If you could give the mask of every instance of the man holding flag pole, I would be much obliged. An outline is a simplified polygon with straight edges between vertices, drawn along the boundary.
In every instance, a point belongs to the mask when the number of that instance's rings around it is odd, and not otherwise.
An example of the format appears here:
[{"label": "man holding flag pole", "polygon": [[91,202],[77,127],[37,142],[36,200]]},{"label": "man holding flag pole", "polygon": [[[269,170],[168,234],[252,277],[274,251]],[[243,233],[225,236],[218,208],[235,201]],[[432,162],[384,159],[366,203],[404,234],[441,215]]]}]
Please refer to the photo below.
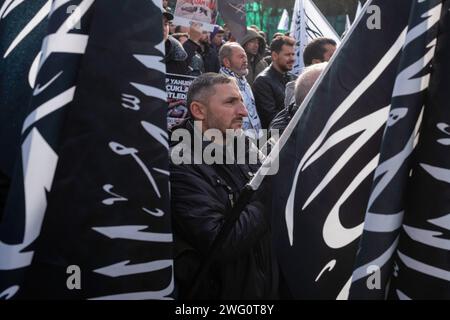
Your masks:
[{"label": "man holding flag pole", "polygon": [[[375,179],[385,186],[396,172],[380,162],[379,150],[385,129],[401,122],[407,113],[404,109],[394,110],[391,105],[393,93],[404,95],[413,92],[400,82],[396,86],[395,79],[400,76],[421,91],[426,89],[425,81],[413,79],[421,71],[426,72],[433,57],[437,22],[442,21],[442,26],[448,25],[449,10],[441,11],[441,1],[431,1],[414,4],[410,1],[388,2],[374,0],[368,2],[340,48],[275,145],[276,149],[267,157],[261,168],[243,190],[230,215],[237,219],[254,191],[258,190],[272,164],[279,159],[280,169],[274,180],[272,233],[282,273],[294,298],[299,299],[347,299],[352,282],[352,274],[360,238],[364,228],[371,232],[385,233],[389,242],[389,232],[395,232],[401,224],[403,213],[397,213],[386,217],[370,208],[374,196],[370,194],[371,181]],[[399,252],[402,268],[387,274],[387,278],[403,270],[410,270],[430,276],[429,284],[435,288],[435,297],[445,298],[448,294],[448,254],[450,246],[442,239],[432,237],[448,235],[447,217],[440,214],[429,222],[440,227],[440,234],[410,226],[404,227],[409,237],[428,246],[437,247],[435,265],[424,263],[425,256],[418,260]],[[391,256],[397,245],[396,240],[386,253],[373,261],[356,269],[354,282],[360,279],[363,272],[377,272],[371,266],[381,267]],[[377,33],[368,28],[365,20],[368,6],[376,7],[387,32]],[[447,183],[446,169],[423,164],[422,168],[436,179]],[[234,224],[230,221],[228,229],[224,227],[211,246],[212,250],[221,246]],[[408,293],[399,289],[395,298],[420,298],[419,291],[413,286]],[[405,53],[409,45],[418,59],[417,63],[402,65],[411,53]],[[440,40],[443,44],[442,48],[447,48],[448,33],[444,33]],[[378,43],[377,49],[363,47],[367,41]],[[422,35],[428,40],[425,48],[422,43],[414,40]],[[444,132],[447,124],[437,122],[437,128]],[[358,298],[358,291],[352,287],[352,297]],[[374,171],[380,163],[381,174]],[[208,258],[204,266],[210,265],[213,261]],[[359,251],[363,260],[367,251]],[[375,187],[376,194],[383,190]],[[444,145],[446,140],[440,139],[440,143]],[[375,285],[366,289],[377,289]],[[449,212],[444,208],[439,212]]]}]

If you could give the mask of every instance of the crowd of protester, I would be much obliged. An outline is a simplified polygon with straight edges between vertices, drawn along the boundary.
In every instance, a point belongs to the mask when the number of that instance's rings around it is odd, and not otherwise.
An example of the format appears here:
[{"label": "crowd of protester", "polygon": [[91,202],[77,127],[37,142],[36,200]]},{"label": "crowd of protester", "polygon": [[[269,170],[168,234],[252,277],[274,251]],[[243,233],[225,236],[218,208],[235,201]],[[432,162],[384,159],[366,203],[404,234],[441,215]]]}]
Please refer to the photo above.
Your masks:
[{"label": "crowd of protester", "polygon": [[[295,40],[286,33],[275,33],[269,44],[265,32],[260,30],[255,26],[248,27],[246,34],[238,43],[226,26],[216,26],[212,32],[203,31],[200,24],[194,23],[189,27],[177,26],[172,24],[173,16],[166,5],[163,15],[163,27],[166,52],[164,61],[168,73],[193,76],[197,77],[205,73],[222,73],[236,78],[250,118],[244,120],[243,130],[250,130],[251,134],[260,129],[269,129],[272,122],[277,114],[290,108],[292,114],[296,109],[292,105],[297,76],[291,73],[295,62]],[[329,61],[336,48],[336,41],[326,38],[317,38],[308,44],[303,53],[304,65],[308,66]]]}]

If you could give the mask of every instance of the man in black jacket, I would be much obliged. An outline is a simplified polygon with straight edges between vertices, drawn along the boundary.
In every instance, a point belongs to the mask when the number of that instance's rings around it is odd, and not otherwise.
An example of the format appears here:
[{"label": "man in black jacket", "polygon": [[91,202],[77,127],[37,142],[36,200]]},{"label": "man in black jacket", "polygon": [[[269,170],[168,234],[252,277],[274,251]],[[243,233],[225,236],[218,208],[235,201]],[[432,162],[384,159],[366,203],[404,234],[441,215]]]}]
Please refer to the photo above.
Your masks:
[{"label": "man in black jacket", "polygon": [[203,36],[203,34],[199,23],[193,23],[189,29],[189,39],[183,43],[183,47],[186,52],[188,56],[186,60],[191,70],[191,76],[197,76],[205,72],[204,63],[202,55],[202,49],[200,41]]},{"label": "man in black jacket", "polygon": [[167,73],[186,75],[190,73],[190,70],[187,61],[188,55],[179,41],[170,35],[169,34],[170,21],[175,17],[169,12],[165,11],[162,18],[163,24],[163,38],[165,45],[165,57],[163,61],[166,65],[166,69]]},{"label": "man in black jacket", "polygon": [[[212,244],[227,219],[227,210],[234,205],[241,190],[256,170],[257,166],[235,163],[225,164],[215,163],[207,166],[204,161],[193,163],[196,151],[195,142],[184,140],[172,148],[170,172],[172,215],[175,240],[175,276],[180,299],[186,298],[186,294],[193,285],[193,277],[209,251]],[[229,235],[213,254],[213,262],[199,286],[200,290],[191,298],[199,299],[272,299],[277,297],[278,283],[278,272],[271,250],[269,205],[261,199],[270,197],[256,193],[240,215]],[[196,79],[189,89],[187,101],[193,121],[189,120],[182,126],[192,139],[208,137],[210,129],[215,129],[220,136],[215,141],[204,141],[200,151],[201,155],[214,144],[219,150],[223,150],[222,157],[229,152],[225,133],[227,129],[240,130],[243,119],[247,114],[239,89],[234,79],[222,74],[206,73]],[[180,154],[187,161],[180,163],[179,158]],[[174,130],[172,138],[178,133]]]},{"label": "man in black jacket", "polygon": [[272,41],[271,46],[272,64],[263,71],[255,80],[253,84],[253,92],[255,99],[257,110],[261,120],[262,128],[267,129],[270,123],[275,116],[284,106],[286,84],[296,78],[287,72],[292,70],[295,60],[295,52],[294,48],[295,44],[295,39],[285,36],[279,36]]}]

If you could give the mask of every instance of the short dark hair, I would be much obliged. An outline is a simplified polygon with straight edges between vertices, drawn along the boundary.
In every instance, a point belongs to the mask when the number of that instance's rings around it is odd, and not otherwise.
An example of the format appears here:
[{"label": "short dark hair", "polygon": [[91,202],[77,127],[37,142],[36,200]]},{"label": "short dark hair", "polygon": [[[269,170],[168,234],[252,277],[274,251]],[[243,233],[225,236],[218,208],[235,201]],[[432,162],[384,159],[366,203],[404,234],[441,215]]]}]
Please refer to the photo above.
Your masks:
[{"label": "short dark hair", "polygon": [[334,40],[329,38],[321,37],[322,38],[317,38],[312,41],[305,47],[303,55],[303,58],[305,66],[308,66],[312,64],[312,60],[314,59],[318,59],[323,62],[324,56],[326,50],[325,46],[327,45],[331,45],[335,46],[337,45],[335,41]]},{"label": "short dark hair", "polygon": [[271,52],[273,52],[280,53],[280,52],[282,49],[283,45],[291,46],[295,46],[295,42],[296,43],[294,38],[286,36],[276,36],[272,41],[270,47]]},{"label": "short dark hair", "polygon": [[190,107],[193,101],[199,101],[206,104],[210,96],[215,94],[214,86],[220,84],[227,84],[236,81],[230,77],[223,74],[211,73],[205,73],[196,78],[191,84],[188,91],[187,96],[187,103],[188,113],[191,119],[192,117]]}]

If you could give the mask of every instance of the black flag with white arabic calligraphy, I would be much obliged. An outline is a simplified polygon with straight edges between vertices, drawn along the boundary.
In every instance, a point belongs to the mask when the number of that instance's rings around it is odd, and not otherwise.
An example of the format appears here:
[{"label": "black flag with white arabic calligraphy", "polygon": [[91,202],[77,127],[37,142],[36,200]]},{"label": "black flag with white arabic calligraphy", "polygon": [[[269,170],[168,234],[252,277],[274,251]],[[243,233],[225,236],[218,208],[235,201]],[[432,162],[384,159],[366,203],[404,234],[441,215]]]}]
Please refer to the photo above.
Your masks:
[{"label": "black flag with white arabic calligraphy", "polygon": [[[45,15],[48,27],[35,68],[37,75],[34,81],[31,101],[26,109],[27,113],[25,117],[15,115],[12,119],[25,118],[19,123],[20,142],[16,147],[19,152],[14,155],[14,169],[2,220],[0,226],[0,297],[8,299],[12,297],[26,297],[24,288],[35,254],[35,245],[40,233],[48,202],[47,193],[51,188],[58,160],[58,152],[63,124],[67,108],[72,102],[76,86],[77,69],[86,47],[89,24],[92,12],[91,8],[93,1],[85,2],[82,25],[78,28],[73,28],[74,21],[72,16],[66,13],[69,5],[78,5],[81,1],[60,1],[50,2]],[[18,114],[23,111],[23,107],[17,109]],[[16,64],[8,66],[7,73],[12,67]],[[10,95],[18,95],[13,90]],[[1,155],[6,158],[12,155]],[[25,60],[24,65],[30,66]],[[51,19],[47,18],[51,12]]]},{"label": "black flag with white arabic calligraphy", "polygon": [[280,154],[280,169],[275,179],[274,198],[274,219],[273,228],[275,247],[280,260],[281,271],[294,299],[348,299],[351,277],[370,193],[374,171],[378,163],[380,146],[391,103],[391,98],[406,34],[412,4],[411,0],[389,1],[374,0],[369,4],[377,6],[375,13],[366,12],[361,18],[333,58],[316,89],[299,110],[303,113],[296,128]]},{"label": "black flag with white arabic calligraphy", "polygon": [[[51,83],[41,92],[42,100],[32,102],[40,109],[24,123],[24,136],[29,135],[33,140],[23,144],[30,148],[23,161],[28,164],[23,180],[17,180],[18,191],[21,183],[25,188],[24,196],[10,196],[7,205],[22,208],[14,215],[6,211],[10,218],[2,222],[0,240],[7,239],[30,258],[19,265],[22,253],[14,248],[6,248],[10,256],[9,270],[0,270],[0,293],[3,297],[69,299],[169,299],[173,292],[172,245],[168,191],[166,114],[165,67],[161,60],[163,56],[161,9],[151,1],[141,0],[113,2],[106,0],[69,1],[51,14],[47,49],[48,56],[39,70],[38,82],[44,89],[44,84]],[[40,165],[44,167],[51,165],[54,172],[35,181],[31,170]],[[80,19],[66,23],[68,5],[75,5]],[[40,216],[25,225],[24,219],[38,212]],[[34,202],[22,204],[29,194],[33,196]],[[60,136],[57,142],[51,141],[52,132]],[[57,40],[53,46],[50,40]]]},{"label": "black flag with white arabic calligraphy", "polygon": [[47,25],[46,17],[50,11],[51,0],[38,0],[25,2],[14,0],[0,0],[0,148],[1,152],[0,159],[0,219],[1,219],[16,159],[20,148],[21,126],[27,114],[36,76],[38,57]]},{"label": "black flag with white arabic calligraphy", "polygon": [[[430,97],[430,103],[426,103],[431,73],[441,74],[441,65],[434,64],[439,22],[441,17],[442,0],[431,0],[423,2],[414,2],[397,77],[393,92],[390,112],[380,151],[380,159],[375,174],[371,193],[365,216],[364,230],[352,279],[350,299],[384,299],[387,294],[388,284],[392,276],[414,267],[415,263],[411,257],[421,256],[421,261],[428,264],[434,260],[428,255],[432,250],[425,245],[419,251],[418,244],[421,238],[426,237],[426,230],[417,229],[418,225],[425,228],[424,221],[417,221],[416,210],[431,198],[436,197],[435,201],[444,195],[444,189],[437,186],[431,187],[434,183],[421,180],[429,180],[425,177],[409,179],[418,155],[413,152],[418,139],[422,140],[429,133],[425,130],[427,123],[419,130],[422,123],[422,111],[426,116],[433,115],[438,105],[434,105],[434,97]],[[398,298],[406,296],[421,299],[439,297],[438,291],[433,292],[430,287],[431,281],[427,282],[411,272],[408,272],[409,279],[399,287]],[[418,242],[410,252],[412,256],[406,256],[398,244],[402,227],[406,233],[403,242],[408,241],[408,235]],[[437,218],[443,214],[430,205],[420,214],[425,218]],[[447,264],[434,261],[431,265],[446,269],[450,266],[450,260]],[[410,191],[419,189],[428,184],[428,190],[412,195]],[[422,169],[414,168],[413,172],[423,176]],[[444,239],[435,238],[435,243],[445,243]],[[420,293],[414,290],[404,290],[413,287],[420,288]],[[439,234],[428,231],[431,239]],[[441,78],[434,77],[435,82],[444,83]],[[410,223],[405,221],[415,221],[413,228]],[[427,153],[434,158],[437,154]],[[427,141],[431,146],[435,142]],[[404,210],[411,206],[409,211]],[[397,264],[392,264],[395,259]],[[435,130],[427,128],[431,132]]]},{"label": "black flag with white arabic calligraphy", "polygon": [[443,4],[437,40],[435,57],[433,61],[433,66],[418,144],[415,151],[414,164],[407,198],[408,202],[405,208],[405,214],[395,259],[395,267],[390,286],[390,296],[399,299],[450,299],[450,144],[450,93],[448,89],[450,81],[450,1],[444,0]]}]

